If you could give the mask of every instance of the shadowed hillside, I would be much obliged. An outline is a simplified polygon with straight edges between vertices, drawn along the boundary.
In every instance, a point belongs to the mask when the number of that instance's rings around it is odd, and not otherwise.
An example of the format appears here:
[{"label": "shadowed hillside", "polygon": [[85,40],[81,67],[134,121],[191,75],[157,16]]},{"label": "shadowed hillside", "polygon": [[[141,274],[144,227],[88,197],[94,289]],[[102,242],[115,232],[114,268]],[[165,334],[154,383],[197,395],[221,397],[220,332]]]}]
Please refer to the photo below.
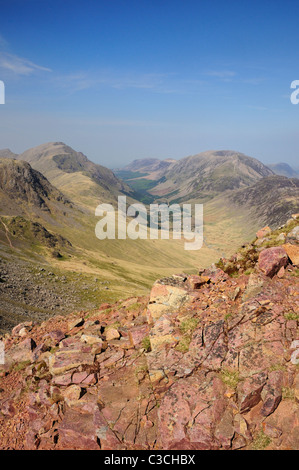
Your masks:
[{"label": "shadowed hillside", "polygon": [[299,213],[299,179],[294,178],[292,179],[282,176],[270,176],[259,181],[251,187],[239,190],[232,193],[229,197],[230,201],[240,207],[240,210],[248,210],[252,217],[254,217],[262,224],[269,223],[274,229],[281,225],[284,217],[291,217],[292,213]]}]

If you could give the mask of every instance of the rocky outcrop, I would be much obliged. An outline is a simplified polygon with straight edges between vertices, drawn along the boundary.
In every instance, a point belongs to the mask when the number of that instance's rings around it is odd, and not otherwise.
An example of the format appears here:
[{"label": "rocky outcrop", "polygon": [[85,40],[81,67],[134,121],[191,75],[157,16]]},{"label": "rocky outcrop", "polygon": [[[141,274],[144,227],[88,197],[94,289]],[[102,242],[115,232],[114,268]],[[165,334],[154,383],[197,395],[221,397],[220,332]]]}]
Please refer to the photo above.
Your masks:
[{"label": "rocky outcrop", "polygon": [[266,276],[273,277],[281,268],[285,267],[288,263],[288,256],[286,252],[283,247],[273,247],[264,250],[260,253],[258,263],[259,268]]},{"label": "rocky outcrop", "polygon": [[10,159],[0,158],[0,189],[8,196],[14,200],[20,200],[33,205],[45,211],[50,211],[49,206],[49,200],[57,201],[66,204],[70,204],[68,200],[53,186],[49,182],[41,173],[33,169],[27,162]]},{"label": "rocky outcrop", "polygon": [[[109,449],[117,450],[164,449],[210,450],[215,449],[299,449],[299,298],[298,269],[279,238],[282,232],[287,237],[299,224],[296,216],[287,225],[242,249],[230,260],[221,260],[221,267],[213,266],[193,276],[179,275],[157,281],[149,297],[102,306],[98,310],[54,318],[38,326],[28,322],[20,325],[4,338],[6,360],[0,375],[0,448],[5,449]],[[289,237],[289,243],[295,251],[299,245],[295,238]]]}]

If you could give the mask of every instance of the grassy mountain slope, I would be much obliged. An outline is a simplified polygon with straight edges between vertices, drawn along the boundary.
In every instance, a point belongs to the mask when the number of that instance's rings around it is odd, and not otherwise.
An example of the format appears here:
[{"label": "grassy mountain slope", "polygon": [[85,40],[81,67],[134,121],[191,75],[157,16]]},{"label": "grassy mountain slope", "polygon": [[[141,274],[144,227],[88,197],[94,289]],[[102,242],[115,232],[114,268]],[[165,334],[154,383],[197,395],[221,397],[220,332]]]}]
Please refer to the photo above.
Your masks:
[{"label": "grassy mountain slope", "polygon": [[[184,251],[184,240],[98,240],[95,235],[95,227],[98,220],[94,215],[94,210],[99,202],[115,202],[117,195],[131,191],[111,171],[91,162],[83,155],[60,143],[44,145],[28,151],[14,159],[3,159],[0,163],[0,255],[5,269],[2,298],[8,299],[0,307],[0,317],[8,312],[17,314],[18,321],[32,316],[36,297],[22,294],[23,278],[28,279],[29,291],[40,286],[39,269],[43,268],[48,275],[42,275],[42,289],[55,297],[39,296],[37,318],[56,313],[87,308],[96,308],[100,302],[113,301],[132,295],[143,295],[157,278],[167,276],[174,272],[194,273],[197,269],[206,267],[221,256],[229,257],[242,242],[252,238],[273,200],[264,198],[262,177],[273,173],[257,161],[233,152],[221,152],[191,157],[169,165],[167,172],[170,184],[177,188],[177,198],[193,202],[204,201],[204,244],[201,250],[193,252]],[[269,191],[277,189],[274,198],[278,200],[286,199],[297,183],[280,190],[274,181]],[[226,186],[233,181],[232,187],[241,188],[226,192],[224,197],[220,186],[222,182]],[[247,186],[257,184],[261,179],[261,185],[246,195]],[[296,203],[287,206],[283,205],[283,211],[296,211]],[[203,190],[196,189],[196,178],[200,179]],[[298,197],[296,190],[290,197],[294,203]],[[142,177],[134,182],[142,185]],[[182,172],[172,170],[178,165]],[[48,309],[49,304],[54,305],[54,311]],[[21,161],[22,156],[32,164]],[[157,196],[149,195],[158,200],[164,200]],[[249,196],[251,203],[245,204]],[[277,222],[275,214],[272,221]]]},{"label": "grassy mountain slope", "polygon": [[131,163],[123,168],[121,169],[124,171],[134,172],[145,173],[149,175],[148,177],[152,176],[153,178],[157,179],[164,174],[166,170],[170,168],[177,161],[173,159],[167,159],[161,160],[153,158],[148,158],[150,159],[145,159],[135,160]]},{"label": "grassy mountain slope", "polygon": [[[33,318],[40,320],[52,315],[87,308],[96,308],[101,302],[112,301],[131,295],[144,294],[157,277],[166,276],[175,271],[195,272],[198,266],[206,266],[212,262],[216,254],[214,247],[205,249],[195,253],[184,251],[183,240],[98,240],[95,235],[95,226],[98,220],[89,210],[82,210],[75,202],[71,202],[38,171],[33,169],[27,162],[13,159],[0,159],[0,326],[12,327],[17,322]],[[76,185],[77,172],[67,173],[72,184]]]},{"label": "grassy mountain slope", "polygon": [[70,147],[61,142],[55,142],[41,145],[28,150],[18,156],[18,159],[27,161],[35,169],[39,171],[55,186],[79,205],[86,207],[93,211],[98,204],[102,202],[116,202],[118,194],[133,192],[128,186],[117,178],[111,170],[102,166],[91,162],[82,152],[77,152]]},{"label": "grassy mountain slope", "polygon": [[263,224],[269,223],[273,228],[277,228],[282,222],[285,217],[291,217],[292,214],[299,212],[299,178],[294,178],[290,179],[284,176],[279,176],[275,175],[263,179],[259,181],[251,187],[232,192],[229,196],[229,200],[242,210],[248,211],[251,217]]},{"label": "grassy mountain slope", "polygon": [[209,151],[197,155],[184,158],[171,166],[157,186],[149,191],[150,193],[159,197],[165,197],[171,200],[187,200],[196,198],[203,200],[208,200],[223,192],[243,187],[249,186],[262,178],[273,174],[271,170],[255,159],[233,151]]}]

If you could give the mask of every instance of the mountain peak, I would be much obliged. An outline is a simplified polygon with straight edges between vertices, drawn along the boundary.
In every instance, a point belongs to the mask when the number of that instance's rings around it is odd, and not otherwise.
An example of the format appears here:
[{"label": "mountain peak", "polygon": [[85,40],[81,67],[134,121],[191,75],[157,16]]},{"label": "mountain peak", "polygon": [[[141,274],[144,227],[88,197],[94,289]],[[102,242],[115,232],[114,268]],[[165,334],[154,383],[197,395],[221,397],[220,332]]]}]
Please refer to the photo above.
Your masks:
[{"label": "mountain peak", "polygon": [[248,186],[267,176],[273,175],[273,171],[258,160],[241,153],[230,150],[218,150],[216,151],[207,151],[194,155],[186,157],[172,164],[164,171],[162,180],[150,191],[152,195],[168,197],[175,200],[198,199],[210,198],[222,192]]},{"label": "mountain peak", "polygon": [[5,149],[1,149],[0,152],[0,158],[17,158],[18,155],[12,152],[10,149],[6,148]]},{"label": "mountain peak", "polygon": [[268,167],[276,174],[281,176],[285,176],[291,178],[295,178],[299,176],[299,173],[292,168],[289,164],[282,162],[274,164],[269,164]]},{"label": "mountain peak", "polygon": [[[20,160],[23,160],[29,163],[32,167],[40,172],[47,177],[50,182],[74,201],[78,200],[80,206],[83,201],[89,206],[96,207],[100,201],[114,201],[119,193],[132,193],[132,190],[124,183],[117,178],[111,170],[101,165],[92,162],[82,152],[78,152],[63,142],[48,142],[27,150],[16,157]],[[74,174],[75,178],[71,179],[69,174]]]}]

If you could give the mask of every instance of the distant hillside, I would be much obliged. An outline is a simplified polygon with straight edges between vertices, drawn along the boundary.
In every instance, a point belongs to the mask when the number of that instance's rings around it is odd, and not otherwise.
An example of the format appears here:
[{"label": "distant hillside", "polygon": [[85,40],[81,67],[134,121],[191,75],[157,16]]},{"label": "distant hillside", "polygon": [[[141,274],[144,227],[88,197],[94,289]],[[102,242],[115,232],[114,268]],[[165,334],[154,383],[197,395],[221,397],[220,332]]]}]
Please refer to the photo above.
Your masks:
[{"label": "distant hillside", "polygon": [[156,186],[160,180],[164,177],[165,173],[177,162],[173,159],[158,160],[160,159],[142,159],[140,160],[136,160],[123,168],[115,170],[116,175],[128,184],[133,189],[135,198],[140,200],[145,203],[148,204],[154,201],[155,197],[150,194],[150,189]]},{"label": "distant hillside", "polygon": [[260,179],[274,174],[273,171],[256,159],[234,151],[208,151],[192,156],[186,157],[178,161],[171,159],[164,160],[150,159],[136,160],[122,169],[117,171],[117,175],[128,183],[145,202],[151,202],[157,200],[181,202],[195,200],[205,202],[224,192],[249,186],[255,183]]},{"label": "distant hillside", "polygon": [[10,151],[12,150],[9,149],[4,149],[0,150],[0,158],[17,158],[18,155]]},{"label": "distant hillside", "polygon": [[194,199],[201,200],[208,200],[223,192],[252,185],[260,179],[273,174],[273,172],[259,161],[255,159],[234,151],[208,151],[197,155],[184,158],[171,165],[162,178],[155,187],[151,188],[149,192],[156,197],[164,197],[170,200],[182,201]]},{"label": "distant hillside", "polygon": [[[207,152],[164,166],[163,175],[159,180],[145,179],[142,175],[146,167],[144,162],[137,172],[126,170],[130,175],[127,180],[135,185],[133,192],[108,169],[92,163],[82,154],[61,143],[43,145],[25,152],[15,160],[9,152],[5,151],[10,158],[1,160],[0,169],[0,258],[5,260],[0,278],[8,280],[2,285],[5,298],[0,291],[0,316],[11,317],[18,302],[18,319],[26,318],[30,309],[35,308],[36,294],[32,289],[29,300],[20,288],[24,276],[34,286],[39,285],[40,266],[47,267],[45,278],[45,291],[53,291],[52,274],[56,275],[58,291],[55,295],[57,304],[68,311],[83,307],[96,308],[100,301],[114,301],[129,295],[142,294],[157,277],[166,276],[174,271],[192,273],[198,267],[206,267],[218,258],[230,256],[241,242],[251,239],[263,220],[277,224],[292,212],[298,212],[298,181],[272,175],[272,171],[256,160],[236,152]],[[204,243],[202,249],[195,252],[184,251],[184,240],[98,240],[95,235],[95,226],[98,220],[93,212],[99,202],[115,202],[118,194],[141,195],[143,202],[157,200],[199,202],[204,202]],[[44,292],[37,296],[47,315],[49,302],[44,303]],[[147,169],[157,169],[162,167],[157,162],[147,163]],[[164,184],[166,191],[159,191]],[[62,291],[68,296],[67,303]]]},{"label": "distant hillside", "polygon": [[278,164],[273,164],[267,165],[276,175],[285,176],[290,178],[294,178],[299,177],[299,172],[295,171],[292,167],[285,163],[276,163]]},{"label": "distant hillside", "polygon": [[92,211],[100,202],[115,201],[120,193],[132,193],[132,190],[123,182],[118,179],[111,170],[100,165],[93,163],[82,152],[77,152],[70,147],[61,142],[48,143],[32,148],[17,156],[17,159],[27,161],[35,169],[41,172],[54,185],[78,204],[88,206]]},{"label": "distant hillside", "polygon": [[259,220],[261,224],[269,224],[272,228],[276,228],[281,225],[286,217],[290,218],[292,214],[299,213],[299,179],[294,178],[292,179],[282,176],[275,175],[263,179],[259,181],[251,187],[232,192],[228,197],[230,201],[237,205],[242,210],[247,210],[255,220]]},{"label": "distant hillside", "polygon": [[173,159],[168,159],[162,160],[151,158],[153,159],[145,159],[135,160],[131,163],[123,168],[122,167],[122,171],[127,171],[152,174],[153,173],[164,172],[177,161]]},{"label": "distant hillside", "polygon": [[[117,194],[113,192],[115,185],[105,191],[93,178],[92,169],[90,174],[78,171],[72,165],[90,166],[83,156],[70,162],[67,157],[60,160],[59,166],[64,165],[64,171],[55,168],[55,157],[44,156],[36,161],[45,168],[49,165],[47,173],[51,175],[53,180],[62,182],[69,192],[74,189],[72,203],[44,176],[27,162],[10,158],[0,159],[0,330],[11,327],[18,322],[33,318],[41,321],[52,315],[90,308],[96,308],[101,302],[109,302],[127,296],[145,292],[157,277],[169,274],[174,270],[192,272],[199,261],[192,253],[185,251],[183,241],[179,240],[168,243],[163,240],[98,240],[95,235],[95,226],[99,220],[94,214],[95,205],[104,200],[98,196],[102,189],[107,201],[114,202]],[[215,251],[210,249],[200,254],[201,263],[206,266],[215,256]],[[126,187],[114,177],[113,173],[107,170],[112,183],[116,182],[121,188]],[[95,171],[100,169],[95,164]],[[96,172],[95,178],[100,178]]]}]

